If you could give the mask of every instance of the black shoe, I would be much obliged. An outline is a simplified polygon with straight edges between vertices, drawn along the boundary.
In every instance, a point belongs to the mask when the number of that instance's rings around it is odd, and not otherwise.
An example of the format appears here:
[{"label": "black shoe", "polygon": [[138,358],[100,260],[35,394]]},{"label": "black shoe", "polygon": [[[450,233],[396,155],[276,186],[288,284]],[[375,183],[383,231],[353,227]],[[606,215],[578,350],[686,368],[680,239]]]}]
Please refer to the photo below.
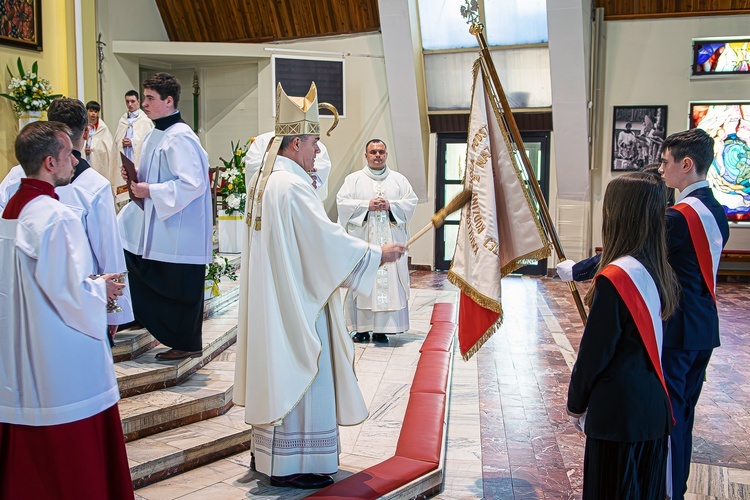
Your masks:
[{"label": "black shoe", "polygon": [[270,481],[271,486],[280,487],[291,487],[301,489],[319,489],[335,483],[332,477],[328,475],[316,474],[293,474],[286,476],[271,476]]},{"label": "black shoe", "polygon": [[383,333],[374,333],[372,337],[373,341],[377,343],[381,343],[385,344],[389,343],[387,335]]},{"label": "black shoe", "polygon": [[257,472],[254,454],[251,453],[250,469],[255,472]]},{"label": "black shoe", "polygon": [[354,334],[352,338],[353,342],[358,343],[365,343],[370,341],[370,334],[367,332],[358,332]]}]

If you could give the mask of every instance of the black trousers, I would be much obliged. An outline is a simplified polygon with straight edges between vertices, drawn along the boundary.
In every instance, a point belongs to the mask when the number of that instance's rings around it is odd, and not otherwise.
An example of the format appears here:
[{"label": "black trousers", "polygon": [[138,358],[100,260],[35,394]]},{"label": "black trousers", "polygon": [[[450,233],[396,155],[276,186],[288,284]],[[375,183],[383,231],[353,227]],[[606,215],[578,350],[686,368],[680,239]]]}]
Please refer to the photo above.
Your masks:
[{"label": "black trousers", "polygon": [[125,251],[125,259],[129,273],[128,278],[135,319],[145,327],[155,338],[168,347],[186,351],[198,351],[202,349],[202,336],[205,265],[169,263],[145,259],[141,256]]}]

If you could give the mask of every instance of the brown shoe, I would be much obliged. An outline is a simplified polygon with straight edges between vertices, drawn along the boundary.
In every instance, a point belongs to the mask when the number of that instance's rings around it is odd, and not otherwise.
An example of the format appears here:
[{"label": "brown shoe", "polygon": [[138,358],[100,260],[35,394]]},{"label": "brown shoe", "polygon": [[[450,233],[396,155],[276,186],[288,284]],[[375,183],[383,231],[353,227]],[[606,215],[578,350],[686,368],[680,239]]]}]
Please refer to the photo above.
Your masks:
[{"label": "brown shoe", "polygon": [[155,358],[158,360],[162,360],[166,361],[186,359],[191,357],[194,358],[202,356],[202,350],[196,351],[186,351],[175,349],[170,349],[170,350],[156,354]]}]

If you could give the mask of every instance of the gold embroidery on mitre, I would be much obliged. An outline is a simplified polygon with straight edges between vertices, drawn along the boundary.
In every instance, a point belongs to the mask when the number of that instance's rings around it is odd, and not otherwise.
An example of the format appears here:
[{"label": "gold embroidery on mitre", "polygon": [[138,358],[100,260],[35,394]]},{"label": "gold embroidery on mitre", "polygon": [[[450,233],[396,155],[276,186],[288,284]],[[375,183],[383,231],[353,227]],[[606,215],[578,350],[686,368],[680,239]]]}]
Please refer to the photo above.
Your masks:
[{"label": "gold embroidery on mitre", "polygon": [[290,136],[311,134],[314,135],[319,135],[319,115],[317,97],[317,88],[313,81],[306,96],[302,97],[289,97],[283,89],[280,83],[277,85],[276,96],[276,115],[275,134],[278,136]]}]

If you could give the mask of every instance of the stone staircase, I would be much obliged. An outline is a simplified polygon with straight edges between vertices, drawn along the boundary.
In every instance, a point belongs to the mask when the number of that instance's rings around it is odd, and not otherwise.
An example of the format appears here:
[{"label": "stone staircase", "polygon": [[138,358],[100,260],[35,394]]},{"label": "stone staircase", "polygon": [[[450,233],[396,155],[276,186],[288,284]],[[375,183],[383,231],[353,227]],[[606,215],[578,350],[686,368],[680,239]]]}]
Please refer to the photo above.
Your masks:
[{"label": "stone staircase", "polygon": [[[250,426],[244,423],[242,408],[232,406],[232,398],[239,283],[226,281],[220,283],[221,295],[205,301],[203,336],[203,357],[169,362],[157,362],[154,355],[167,349],[142,328],[118,332],[113,350],[116,374],[121,395],[119,406],[132,478],[136,489],[248,449],[250,444]],[[230,264],[239,265],[239,256],[230,256]]]}]

